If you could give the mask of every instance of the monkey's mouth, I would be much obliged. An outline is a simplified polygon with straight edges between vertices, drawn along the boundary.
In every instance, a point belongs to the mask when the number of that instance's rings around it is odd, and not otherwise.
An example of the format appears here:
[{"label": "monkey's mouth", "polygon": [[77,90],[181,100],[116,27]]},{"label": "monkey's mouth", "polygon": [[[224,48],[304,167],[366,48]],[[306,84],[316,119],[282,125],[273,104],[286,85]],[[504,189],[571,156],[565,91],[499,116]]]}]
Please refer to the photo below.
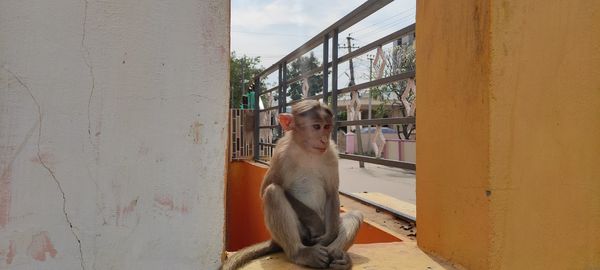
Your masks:
[{"label": "monkey's mouth", "polygon": [[318,147],[312,147],[315,149],[321,152],[322,153],[326,151],[328,149],[326,147],[322,148]]}]

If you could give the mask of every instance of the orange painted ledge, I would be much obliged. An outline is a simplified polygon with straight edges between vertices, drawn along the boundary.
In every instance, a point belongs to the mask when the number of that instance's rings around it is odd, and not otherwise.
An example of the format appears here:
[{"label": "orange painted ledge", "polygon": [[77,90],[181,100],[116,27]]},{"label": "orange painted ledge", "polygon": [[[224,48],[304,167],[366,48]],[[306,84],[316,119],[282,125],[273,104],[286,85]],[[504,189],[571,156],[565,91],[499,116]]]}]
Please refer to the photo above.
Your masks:
[{"label": "orange painted ledge", "polygon": [[[244,247],[267,240],[271,237],[265,227],[259,193],[261,183],[268,166],[257,163],[244,161],[229,163],[228,171],[226,225],[226,251],[234,252]],[[353,269],[423,269],[427,270],[438,269],[454,269],[451,265],[436,259],[420,250],[414,241],[402,241],[399,236],[366,220],[362,225],[349,252],[354,264]],[[241,269],[309,269],[290,263],[282,252],[258,258]]]},{"label": "orange painted ledge", "polygon": [[[270,236],[264,223],[260,197],[259,195],[260,185],[267,169],[264,165],[252,162],[233,162],[229,164],[227,188],[226,235],[226,251],[236,251],[247,246],[270,239]],[[371,243],[400,242],[401,239],[385,229],[365,221],[362,225],[355,239],[355,243]]]}]

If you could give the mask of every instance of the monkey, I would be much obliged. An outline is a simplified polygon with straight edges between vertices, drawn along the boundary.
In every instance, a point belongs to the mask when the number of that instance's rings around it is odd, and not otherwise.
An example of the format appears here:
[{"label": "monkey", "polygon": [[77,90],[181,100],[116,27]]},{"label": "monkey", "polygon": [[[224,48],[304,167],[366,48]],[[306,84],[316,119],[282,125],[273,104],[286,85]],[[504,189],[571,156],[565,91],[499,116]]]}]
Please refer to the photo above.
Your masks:
[{"label": "monkey", "polygon": [[350,269],[352,264],[348,251],[363,221],[363,214],[354,210],[340,216],[338,157],[336,146],[330,138],[333,125],[333,114],[327,106],[317,100],[305,100],[293,105],[291,113],[280,113],[277,118],[284,131],[284,136],[278,140],[268,169],[263,180],[260,190],[265,223],[271,236],[270,240],[245,248],[237,252],[223,264],[222,270],[236,269],[253,259],[282,250],[290,261],[299,265],[315,268]]}]

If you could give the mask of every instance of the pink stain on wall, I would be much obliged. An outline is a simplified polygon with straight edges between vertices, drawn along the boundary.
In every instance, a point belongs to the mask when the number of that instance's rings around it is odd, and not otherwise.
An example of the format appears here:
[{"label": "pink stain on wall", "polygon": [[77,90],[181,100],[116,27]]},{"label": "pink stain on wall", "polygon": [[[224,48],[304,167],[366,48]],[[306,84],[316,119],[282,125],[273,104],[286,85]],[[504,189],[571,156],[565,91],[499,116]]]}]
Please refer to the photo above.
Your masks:
[{"label": "pink stain on wall", "polygon": [[182,203],[180,207],[179,208],[179,209],[182,214],[186,214],[190,212],[189,211],[188,206]]},{"label": "pink stain on wall", "polygon": [[28,246],[27,251],[30,256],[34,259],[38,261],[46,261],[46,252],[53,258],[56,256],[57,252],[49,238],[47,231],[43,231],[33,236],[31,244]]},{"label": "pink stain on wall", "polygon": [[122,213],[123,216],[126,216],[133,212],[137,204],[137,199],[130,201],[129,205],[123,208]]},{"label": "pink stain on wall", "polygon": [[161,208],[165,210],[172,211],[180,212],[182,214],[188,214],[190,210],[188,205],[183,202],[183,201],[178,204],[176,204],[171,195],[155,195],[154,199],[157,204]]},{"label": "pink stain on wall", "polygon": [[43,152],[38,155],[40,156],[33,156],[30,160],[30,161],[38,164],[42,164],[42,163],[49,167],[53,167],[54,163],[53,165],[54,156],[51,153],[47,152]]},{"label": "pink stain on wall", "polygon": [[13,260],[15,255],[16,255],[16,250],[15,245],[13,240],[10,240],[9,244],[9,248],[8,252],[6,256],[6,264],[10,265],[11,264]]},{"label": "pink stain on wall", "polygon": [[158,196],[160,195],[155,195],[155,199],[154,197],[155,202],[159,204],[160,206],[164,207],[169,210],[174,210],[174,203],[172,197],[168,195],[164,195]]},{"label": "pink stain on wall", "polygon": [[137,204],[138,199],[137,199],[130,201],[129,205],[125,206],[126,207],[117,206],[117,210],[116,223],[117,226],[122,225],[124,219],[128,216],[134,211]]},{"label": "pink stain on wall", "polygon": [[11,168],[7,167],[0,176],[0,228],[4,228],[8,224],[9,220],[10,211],[11,197]]},{"label": "pink stain on wall", "polygon": [[193,139],[194,144],[200,144],[201,142],[201,129],[203,125],[197,121],[196,121],[192,124],[191,128],[191,132],[190,132]]}]

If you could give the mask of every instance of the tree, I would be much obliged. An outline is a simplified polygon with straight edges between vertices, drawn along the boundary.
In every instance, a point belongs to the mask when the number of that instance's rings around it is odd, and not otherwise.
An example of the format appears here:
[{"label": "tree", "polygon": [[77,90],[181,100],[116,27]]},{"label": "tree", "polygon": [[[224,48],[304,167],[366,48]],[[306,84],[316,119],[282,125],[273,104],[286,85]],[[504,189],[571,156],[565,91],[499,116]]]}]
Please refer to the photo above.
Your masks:
[{"label": "tree", "polygon": [[[384,62],[385,66],[384,73],[384,77],[406,72],[416,69],[416,53],[413,45],[398,45],[384,52]],[[375,110],[375,117],[380,118],[390,113],[390,110],[385,110],[385,105],[390,104],[392,108],[396,107],[402,114],[402,116],[406,117],[406,111],[400,99],[406,90],[408,83],[406,79],[401,81],[392,83],[372,88],[372,97],[383,102]],[[416,124],[408,124],[406,125],[398,125],[396,126],[398,137],[408,139],[416,128]],[[412,91],[408,96],[409,100],[416,98]]]},{"label": "tree", "polygon": [[[232,52],[230,58],[230,87],[231,99],[230,108],[240,108],[242,94],[242,78],[243,80],[244,93],[248,92],[248,88],[251,83],[254,76],[261,72],[263,68],[258,66],[261,62],[260,57],[248,57],[245,55],[241,57],[238,57],[235,52]],[[266,88],[261,81],[260,88],[262,92]]]},{"label": "tree", "polygon": [[[294,78],[310,71],[320,66],[320,61],[316,58],[312,52],[311,52],[309,56],[304,56],[300,57],[295,61],[291,63],[287,75],[287,80]],[[322,86],[323,78],[322,74],[320,75],[314,75],[309,77],[308,80],[309,89],[308,94],[310,96],[314,95],[322,91]],[[293,100],[297,100],[303,98],[307,98],[302,96],[302,90],[303,80],[289,84],[290,89],[288,90],[287,95],[289,97]]]}]

